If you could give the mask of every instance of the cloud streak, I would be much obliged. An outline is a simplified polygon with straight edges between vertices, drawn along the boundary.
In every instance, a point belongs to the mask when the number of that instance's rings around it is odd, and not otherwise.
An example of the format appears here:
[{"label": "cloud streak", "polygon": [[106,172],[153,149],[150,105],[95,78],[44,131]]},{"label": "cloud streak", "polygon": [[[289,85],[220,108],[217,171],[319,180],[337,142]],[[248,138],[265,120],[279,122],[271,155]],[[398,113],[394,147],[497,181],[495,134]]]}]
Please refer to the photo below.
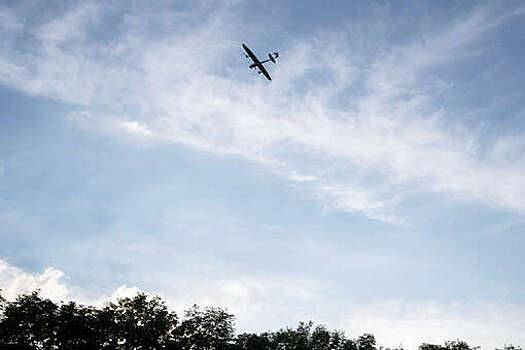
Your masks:
[{"label": "cloud streak", "polygon": [[[454,117],[440,101],[449,85],[436,77],[432,70],[469,59],[473,52],[481,52],[484,35],[501,27],[511,15],[481,7],[442,29],[406,44],[390,47],[379,54],[359,49],[362,40],[350,31],[337,34],[321,33],[316,37],[299,41],[289,40],[281,65],[275,68],[276,83],[271,85],[239,72],[238,63],[230,60],[236,52],[243,23],[235,18],[236,5],[230,5],[229,10],[215,10],[203,13],[180,10],[171,12],[179,21],[168,22],[157,12],[138,7],[121,18],[121,32],[107,41],[99,41],[89,33],[98,26],[89,19],[95,14],[101,15],[99,26],[103,26],[105,9],[91,3],[74,9],[69,13],[37,28],[26,28],[40,45],[36,52],[22,54],[13,42],[3,49],[0,56],[0,79],[4,83],[32,94],[45,96],[76,104],[83,115],[89,115],[96,129],[126,134],[137,139],[183,144],[209,152],[235,155],[260,164],[300,185],[313,198],[321,199],[327,207],[361,213],[373,219],[397,224],[407,222],[396,214],[396,207],[414,192],[432,192],[520,212],[525,211],[525,181],[522,176],[525,166],[522,158],[497,162],[479,150],[484,140],[459,122],[449,123]],[[504,138],[508,150],[520,142],[502,135],[497,144]],[[147,24],[158,21],[160,28],[152,29]],[[5,32],[14,31],[9,25]]]}]

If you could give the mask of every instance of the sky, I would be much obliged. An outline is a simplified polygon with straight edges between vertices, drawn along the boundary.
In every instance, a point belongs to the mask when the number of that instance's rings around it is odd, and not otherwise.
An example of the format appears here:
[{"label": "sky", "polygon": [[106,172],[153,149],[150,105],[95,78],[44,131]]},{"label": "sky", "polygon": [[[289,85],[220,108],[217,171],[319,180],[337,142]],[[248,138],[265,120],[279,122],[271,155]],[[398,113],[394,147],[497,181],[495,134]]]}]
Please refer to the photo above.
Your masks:
[{"label": "sky", "polygon": [[[525,345],[525,274],[523,267],[525,216],[525,70],[525,5],[519,1],[481,2],[297,1],[157,1],[152,4],[132,0],[120,2],[90,1],[3,1],[0,6],[0,288],[8,298],[39,287],[46,298],[94,303],[143,291],[161,296],[177,311],[194,303],[226,307],[235,314],[237,331],[271,331],[309,320],[345,331],[351,338],[372,331],[381,345],[416,349],[421,342],[437,343],[458,338],[488,350],[511,343]],[[268,66],[272,83],[250,70],[240,44],[245,43],[260,57],[278,50],[279,64]]]}]

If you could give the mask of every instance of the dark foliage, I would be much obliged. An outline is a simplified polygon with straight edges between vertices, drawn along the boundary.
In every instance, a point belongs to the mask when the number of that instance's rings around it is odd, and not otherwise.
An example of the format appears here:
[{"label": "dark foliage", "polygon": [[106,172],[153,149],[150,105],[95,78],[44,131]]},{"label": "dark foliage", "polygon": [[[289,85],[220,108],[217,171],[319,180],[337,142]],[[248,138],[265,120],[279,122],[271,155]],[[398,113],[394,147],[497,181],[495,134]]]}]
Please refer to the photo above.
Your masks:
[{"label": "dark foliage", "polygon": [[175,328],[172,333],[172,338],[169,344],[171,349],[184,349],[191,350],[195,349],[204,350],[216,350],[230,349],[233,345],[234,331],[233,322],[234,316],[219,308],[209,307],[202,309],[195,305],[185,312],[185,317],[178,327]]},{"label": "dark foliage", "polygon": [[29,294],[20,296],[13,302],[4,302],[3,309],[0,319],[0,344],[16,344],[20,346],[28,346],[35,349],[136,349],[164,349],[177,323],[176,315],[168,310],[164,302],[157,297],[149,297],[142,293],[132,298],[124,298],[115,303],[110,303],[105,307],[99,309],[70,302],[66,304],[57,305],[48,299],[44,299],[36,292]]},{"label": "dark foliage", "polygon": [[[223,309],[214,307],[201,308],[195,305],[185,312],[181,320],[165,304],[159,297],[152,297],[145,294],[139,294],[132,298],[124,298],[100,308],[82,305],[73,302],[57,304],[50,300],[41,297],[37,291],[29,294],[21,295],[14,301],[7,301],[0,295],[0,349],[55,349],[74,350],[91,349],[140,350],[144,349],[189,350],[378,350],[375,337],[371,334],[364,334],[356,339],[350,339],[341,331],[332,331],[321,325],[315,326],[312,322],[301,323],[295,328],[287,328],[272,332],[234,334],[234,316]],[[447,342],[443,345],[422,344],[418,350],[472,350],[467,343],[458,340]],[[521,350],[521,348],[508,347],[504,350]]]},{"label": "dark foliage", "polygon": [[467,343],[463,341],[457,340],[453,340],[455,341],[449,341],[442,345],[428,344],[424,343],[419,346],[419,350],[469,350],[471,349]]}]

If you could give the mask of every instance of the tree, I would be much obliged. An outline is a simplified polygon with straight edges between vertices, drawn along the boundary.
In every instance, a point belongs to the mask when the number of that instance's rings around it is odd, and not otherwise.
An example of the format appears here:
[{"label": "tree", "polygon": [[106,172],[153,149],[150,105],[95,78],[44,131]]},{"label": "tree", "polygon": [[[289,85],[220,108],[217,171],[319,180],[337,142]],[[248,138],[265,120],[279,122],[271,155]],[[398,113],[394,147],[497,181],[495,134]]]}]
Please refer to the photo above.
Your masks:
[{"label": "tree", "polygon": [[[0,349],[73,350],[96,349],[119,350],[319,350],[377,350],[375,337],[367,332],[356,339],[348,339],[342,331],[332,331],[322,325],[314,326],[313,322],[300,322],[296,328],[283,328],[275,332],[234,334],[234,316],[222,308],[210,307],[200,308],[195,305],[184,312],[184,318],[180,321],[175,313],[170,311],[160,298],[141,293],[134,297],[120,299],[103,307],[86,306],[73,302],[56,304],[50,300],[41,297],[38,291],[18,296],[14,301],[7,301],[0,293]],[[424,343],[419,346],[419,350],[476,350],[462,340],[452,340],[440,345]],[[521,347],[507,346],[502,350],[521,350]]]},{"label": "tree", "polygon": [[100,338],[101,328],[97,326],[98,311],[94,308],[76,304],[74,301],[61,305],[57,311],[56,320],[56,344],[59,349],[70,350],[92,349],[99,347],[101,343]]},{"label": "tree", "polygon": [[309,350],[311,332],[313,327],[313,322],[309,321],[310,322],[300,322],[296,329],[286,328],[275,332],[273,337],[278,349],[295,350]]},{"label": "tree", "polygon": [[164,302],[158,297],[150,297],[143,293],[141,293],[132,298],[125,298],[121,299],[116,303],[111,303],[104,310],[108,319],[114,319],[111,325],[114,336],[108,339],[108,343],[117,344],[119,349],[131,349],[135,350],[148,349],[160,349],[164,348],[170,336],[171,332],[175,329],[177,321],[177,317],[175,313],[169,311]]},{"label": "tree", "polygon": [[445,348],[448,350],[470,350],[470,349],[469,345],[465,342],[460,340],[452,340],[454,341],[449,341],[445,342]]},{"label": "tree", "polygon": [[271,333],[263,333],[259,335],[252,333],[244,333],[237,336],[235,340],[235,350],[275,350],[277,346],[274,341]]},{"label": "tree", "polygon": [[41,298],[37,291],[30,294],[20,296],[13,302],[9,303],[2,298],[3,315],[0,319],[0,344],[10,344],[25,345],[40,349],[111,349],[133,350],[148,349],[163,349],[176,325],[177,319],[176,314],[169,311],[163,301],[157,297],[149,297],[144,294],[140,294],[132,298],[121,299],[100,309],[79,305],[73,302],[58,306],[48,299]]},{"label": "tree", "polygon": [[333,331],[332,333],[331,331],[330,349],[337,350],[357,350],[357,346],[356,342],[350,339],[348,339],[342,331]]},{"label": "tree", "polygon": [[439,345],[424,343],[419,346],[419,350],[444,350],[445,348],[443,346]]},{"label": "tree", "polygon": [[180,349],[191,350],[195,349],[204,350],[219,350],[231,348],[233,344],[234,334],[234,316],[221,308],[213,307],[200,308],[196,305],[185,312],[185,317],[178,327],[176,327],[173,333],[173,340],[171,346],[174,349]]},{"label": "tree", "polygon": [[360,350],[375,350],[376,348],[376,341],[374,335],[367,333],[366,333],[362,335],[357,339],[357,348]]},{"label": "tree", "polygon": [[0,343],[11,344],[17,344],[23,346],[30,346],[40,350],[53,349],[56,344],[56,312],[58,308],[51,300],[41,298],[38,291],[26,294],[17,297],[15,301],[8,303],[4,303],[3,317],[0,322]]},{"label": "tree", "polygon": [[469,346],[466,342],[458,340],[453,340],[455,341],[446,341],[444,345],[440,345],[424,343],[419,346],[419,350],[470,350]]},{"label": "tree", "polygon": [[0,322],[3,319],[4,311],[5,308],[7,303],[6,299],[4,298],[2,294],[2,290],[0,288]]},{"label": "tree", "polygon": [[309,348],[313,350],[331,350],[331,340],[332,336],[331,332],[327,330],[325,326],[320,325],[315,327],[310,336]]}]

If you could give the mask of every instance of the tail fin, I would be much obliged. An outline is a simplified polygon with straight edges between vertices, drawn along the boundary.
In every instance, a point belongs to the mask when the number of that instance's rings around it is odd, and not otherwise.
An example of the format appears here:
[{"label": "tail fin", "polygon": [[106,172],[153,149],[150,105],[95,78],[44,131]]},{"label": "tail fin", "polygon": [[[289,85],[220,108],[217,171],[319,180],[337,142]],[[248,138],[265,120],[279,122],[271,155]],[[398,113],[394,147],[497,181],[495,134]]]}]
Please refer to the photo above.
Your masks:
[{"label": "tail fin", "polygon": [[278,56],[280,55],[276,52],[272,53],[274,54],[270,53],[269,52],[268,56],[272,63],[276,63],[276,58],[280,57]]}]

